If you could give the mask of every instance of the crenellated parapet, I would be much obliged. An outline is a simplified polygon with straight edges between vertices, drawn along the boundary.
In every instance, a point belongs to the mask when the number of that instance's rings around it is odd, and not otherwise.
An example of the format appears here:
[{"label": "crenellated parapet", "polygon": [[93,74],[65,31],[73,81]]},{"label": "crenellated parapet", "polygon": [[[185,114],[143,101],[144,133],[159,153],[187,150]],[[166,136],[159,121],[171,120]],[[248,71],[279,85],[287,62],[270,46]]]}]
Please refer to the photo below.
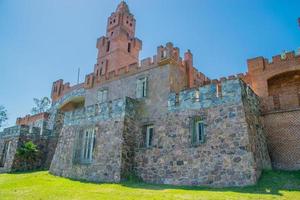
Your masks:
[{"label": "crenellated parapet", "polygon": [[272,60],[268,60],[267,58],[262,57],[258,57],[250,59],[247,60],[248,68],[248,72],[252,74],[253,73],[257,73],[266,71],[270,71],[275,70],[278,68],[287,67],[291,66],[300,65],[300,50],[296,51],[298,52],[293,51],[289,52],[285,52],[279,55],[276,55],[272,57]]},{"label": "crenellated parapet", "polygon": [[[292,51],[290,52],[285,52],[280,55],[273,56],[271,61],[266,58],[262,57],[255,58],[247,60],[248,66],[248,72],[247,76],[245,80],[251,87],[255,92],[258,95],[262,98],[262,104],[263,110],[268,111],[283,109],[294,108],[300,106],[300,97],[297,92],[299,87],[297,86],[299,81],[298,78],[300,71],[300,50],[297,52]],[[289,88],[286,87],[289,85]]]},{"label": "crenellated parapet", "polygon": [[36,123],[37,121],[48,120],[49,114],[50,113],[44,112],[42,113],[41,113],[34,115],[26,115],[25,117],[21,117],[17,118],[16,123],[18,125],[27,125]]},{"label": "crenellated parapet", "polygon": [[157,47],[157,54],[156,56],[158,65],[165,65],[171,63],[179,65],[182,65],[182,59],[180,56],[180,51],[178,47],[174,47],[173,43],[169,42],[165,46],[160,45],[162,46]]},{"label": "crenellated parapet", "polygon": [[221,87],[218,87],[218,83],[212,83],[207,85],[192,89],[179,92],[179,94],[174,93],[170,93],[168,103],[168,110],[173,111],[189,109],[203,109],[218,106],[229,103],[237,103],[241,102],[242,98],[241,93],[243,87],[247,87],[240,79],[236,78],[231,80],[224,80],[220,82]]},{"label": "crenellated parapet", "polygon": [[246,83],[248,83],[248,73],[239,73],[239,74],[227,76],[228,77],[222,77],[218,79],[214,79],[205,81],[202,85],[216,84],[220,85],[218,84],[221,84],[221,82],[229,80],[241,79],[242,80]]},{"label": "crenellated parapet", "polygon": [[17,125],[15,126],[14,126],[7,128],[4,129],[0,136],[2,138],[11,137],[15,137],[20,135],[20,132],[24,131],[28,131],[29,129],[29,127],[27,126],[21,125],[23,126]]},{"label": "crenellated parapet", "polygon": [[65,83],[63,83],[65,82],[61,79],[54,82],[53,83],[51,93],[51,98],[53,103],[57,101],[66,94],[75,90],[77,90],[81,88],[85,87],[85,84],[83,83],[72,86],[71,87],[69,82]]},{"label": "crenellated parapet", "polygon": [[128,97],[124,98],[126,99],[117,99],[112,101],[99,104],[96,104],[74,110],[69,112],[66,112],[64,116],[64,126],[81,125],[85,125],[92,124],[99,121],[105,121],[110,119],[124,117],[128,111],[129,115],[136,111],[134,111],[135,104],[138,104],[135,100]]}]

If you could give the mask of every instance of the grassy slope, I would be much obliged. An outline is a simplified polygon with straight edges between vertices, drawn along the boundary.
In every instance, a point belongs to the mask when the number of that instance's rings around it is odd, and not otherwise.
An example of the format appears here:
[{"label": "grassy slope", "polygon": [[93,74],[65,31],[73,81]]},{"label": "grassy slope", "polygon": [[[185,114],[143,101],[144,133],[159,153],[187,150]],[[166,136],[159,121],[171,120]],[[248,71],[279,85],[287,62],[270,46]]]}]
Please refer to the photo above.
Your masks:
[{"label": "grassy slope", "polygon": [[241,188],[237,188],[215,189],[199,187],[180,187],[161,185],[157,185],[142,183],[126,182],[119,184],[97,184],[81,182],[53,176],[44,171],[40,172],[11,174],[4,174],[0,175],[0,200],[13,199],[43,200],[48,199],[54,200],[59,199],[99,199],[103,200],[108,199],[120,199],[124,200],[129,199],[161,199],[165,200],[170,199],[211,199],[215,200],[224,199],[234,199],[238,200],[247,199],[283,199],[300,200],[300,172],[290,172],[270,171],[264,172],[262,178],[256,186]]}]

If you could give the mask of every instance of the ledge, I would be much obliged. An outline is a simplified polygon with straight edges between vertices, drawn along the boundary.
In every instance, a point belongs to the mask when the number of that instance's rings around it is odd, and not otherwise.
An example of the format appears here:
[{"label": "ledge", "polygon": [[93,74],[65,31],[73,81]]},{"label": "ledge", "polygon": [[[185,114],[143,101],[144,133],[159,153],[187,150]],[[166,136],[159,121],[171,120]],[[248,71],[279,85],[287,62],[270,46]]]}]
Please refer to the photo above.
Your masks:
[{"label": "ledge", "polygon": [[266,115],[279,113],[288,112],[300,111],[300,107],[298,108],[284,109],[279,110],[275,110],[271,111],[263,112],[262,115]]}]

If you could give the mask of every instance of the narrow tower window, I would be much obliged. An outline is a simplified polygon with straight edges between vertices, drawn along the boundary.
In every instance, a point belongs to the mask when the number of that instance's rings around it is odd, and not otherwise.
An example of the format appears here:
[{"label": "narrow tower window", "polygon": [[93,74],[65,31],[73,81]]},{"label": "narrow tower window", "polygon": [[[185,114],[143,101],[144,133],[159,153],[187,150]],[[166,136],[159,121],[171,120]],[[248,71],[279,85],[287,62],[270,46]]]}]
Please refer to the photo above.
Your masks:
[{"label": "narrow tower window", "polygon": [[137,87],[136,94],[137,98],[143,98],[147,96],[147,77],[143,77],[145,78],[141,78],[137,80]]},{"label": "narrow tower window", "polygon": [[153,125],[147,125],[143,127],[144,135],[144,146],[147,148],[149,148],[153,146],[153,141],[154,129]]},{"label": "narrow tower window", "polygon": [[130,54],[131,50],[131,43],[128,43],[128,51]]},{"label": "narrow tower window", "polygon": [[191,139],[192,145],[196,145],[196,146],[204,142],[204,123],[201,117],[196,116],[192,118],[191,119],[190,123]]},{"label": "narrow tower window", "polygon": [[110,48],[110,41],[107,42],[107,47],[106,51],[109,52]]}]

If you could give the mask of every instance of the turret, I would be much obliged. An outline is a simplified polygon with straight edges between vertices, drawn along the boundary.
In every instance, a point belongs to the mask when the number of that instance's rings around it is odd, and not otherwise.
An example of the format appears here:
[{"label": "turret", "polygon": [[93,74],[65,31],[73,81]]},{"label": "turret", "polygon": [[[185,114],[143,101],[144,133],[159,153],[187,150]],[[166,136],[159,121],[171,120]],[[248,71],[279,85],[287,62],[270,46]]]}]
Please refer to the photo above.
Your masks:
[{"label": "turret", "polygon": [[63,80],[61,79],[59,80],[58,80],[54,82],[53,83],[51,94],[52,103],[53,102],[54,102],[61,97],[64,93],[65,92],[69,90],[70,88],[70,83],[68,82],[64,84]]},{"label": "turret", "polygon": [[139,53],[142,47],[142,41],[135,37],[135,29],[136,21],[134,17],[130,12],[127,4],[123,0],[118,6],[115,12],[108,18],[106,36],[103,36],[98,39],[97,42],[98,55],[97,62],[94,68],[94,74],[97,81],[101,75],[107,77],[110,72],[115,72],[113,73],[118,74],[119,69],[123,67],[134,63],[138,63],[139,59]]}]

